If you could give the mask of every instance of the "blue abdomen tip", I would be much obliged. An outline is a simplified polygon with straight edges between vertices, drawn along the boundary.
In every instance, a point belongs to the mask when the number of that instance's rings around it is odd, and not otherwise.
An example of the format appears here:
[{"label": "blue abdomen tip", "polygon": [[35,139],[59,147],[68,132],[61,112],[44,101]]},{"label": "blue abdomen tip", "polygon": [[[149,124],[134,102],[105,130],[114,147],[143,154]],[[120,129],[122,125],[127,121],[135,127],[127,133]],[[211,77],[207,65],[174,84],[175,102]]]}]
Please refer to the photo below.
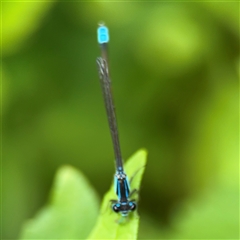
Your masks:
[{"label": "blue abdomen tip", "polygon": [[99,28],[98,26],[97,32],[98,36],[98,40],[99,44],[101,44],[109,42],[109,37],[108,28],[105,26],[100,26]]}]

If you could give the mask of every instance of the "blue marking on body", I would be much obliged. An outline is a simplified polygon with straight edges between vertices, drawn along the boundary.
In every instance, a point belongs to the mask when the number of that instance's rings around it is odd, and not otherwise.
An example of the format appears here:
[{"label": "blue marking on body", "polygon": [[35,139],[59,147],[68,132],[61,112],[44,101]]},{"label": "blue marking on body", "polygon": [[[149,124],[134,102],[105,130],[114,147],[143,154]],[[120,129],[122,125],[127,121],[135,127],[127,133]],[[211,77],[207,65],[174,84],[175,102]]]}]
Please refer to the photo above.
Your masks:
[{"label": "blue marking on body", "polygon": [[130,188],[130,186],[129,181],[127,176],[126,175],[126,179],[129,192],[131,191]]},{"label": "blue marking on body", "polygon": [[120,182],[118,180],[118,187],[117,194],[119,199],[121,199],[121,195]]},{"label": "blue marking on body", "polygon": [[129,206],[133,206],[133,203],[131,202],[129,202]]},{"label": "blue marking on body", "polygon": [[118,181],[116,176],[114,176],[114,190],[117,195],[118,195],[117,191],[117,187]]},{"label": "blue marking on body", "polygon": [[100,26],[100,28],[99,26],[97,30],[98,38],[98,43],[101,44],[109,42],[109,37],[108,28],[105,26]]},{"label": "blue marking on body", "polygon": [[124,182],[125,188],[125,193],[127,199],[129,195],[129,193],[127,181],[126,179]]}]

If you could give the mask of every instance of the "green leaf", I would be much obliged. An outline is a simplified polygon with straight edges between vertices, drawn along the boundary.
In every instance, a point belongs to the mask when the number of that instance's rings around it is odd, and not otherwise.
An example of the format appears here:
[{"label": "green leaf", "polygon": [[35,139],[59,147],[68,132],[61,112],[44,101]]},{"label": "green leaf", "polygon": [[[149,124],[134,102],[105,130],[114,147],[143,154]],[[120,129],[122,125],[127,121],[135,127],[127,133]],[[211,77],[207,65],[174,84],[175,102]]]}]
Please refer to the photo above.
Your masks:
[{"label": "green leaf", "polygon": [[[77,170],[69,166],[64,166],[58,170],[52,191],[50,204],[41,210],[34,219],[28,221],[24,227],[20,239],[85,239],[89,234],[98,216],[99,218],[97,223],[90,235],[89,239],[100,239],[104,238],[111,239],[136,239],[138,230],[139,218],[137,212],[132,212],[128,218],[123,218],[119,215],[113,212],[110,207],[110,199],[117,199],[113,189],[113,184],[110,190],[105,196],[103,201],[100,216],[98,212],[99,206],[95,192],[82,174]],[[125,170],[130,179],[132,189],[139,189],[141,180],[146,162],[146,150],[140,150],[129,159],[125,166]],[[133,199],[138,200],[138,194],[134,194]]]},{"label": "green leaf", "polygon": [[[139,217],[137,212],[130,213],[129,217],[125,219],[119,215],[113,212],[110,207],[110,200],[117,198],[114,192],[114,187],[112,183],[112,186],[105,196],[102,204],[101,211],[99,216],[98,221],[95,227],[87,239],[137,239],[137,235],[139,222]],[[147,154],[145,150],[140,150],[130,158],[125,165],[125,171],[127,174],[131,183],[131,190],[137,189],[139,190],[142,177],[146,163],[146,158]],[[133,199],[138,199],[138,194],[133,196]]]},{"label": "green leaf", "polygon": [[35,218],[27,222],[24,227],[21,235],[21,239],[75,239],[73,238],[83,239],[87,237],[94,225],[98,215],[99,204],[97,195],[81,172],[70,166],[64,166],[58,170],[54,183],[51,196],[50,204],[42,209]]}]

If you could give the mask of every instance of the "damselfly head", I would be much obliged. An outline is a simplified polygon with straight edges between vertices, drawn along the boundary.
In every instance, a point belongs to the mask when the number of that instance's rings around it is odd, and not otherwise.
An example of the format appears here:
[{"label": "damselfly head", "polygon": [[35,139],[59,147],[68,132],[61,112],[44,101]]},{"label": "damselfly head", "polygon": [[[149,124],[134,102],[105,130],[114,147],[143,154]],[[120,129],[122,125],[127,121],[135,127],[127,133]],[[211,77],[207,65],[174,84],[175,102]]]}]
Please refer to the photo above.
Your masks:
[{"label": "damselfly head", "polygon": [[119,213],[123,216],[128,216],[129,212],[131,212],[135,210],[136,210],[137,206],[135,202],[131,201],[127,201],[129,202],[118,202],[113,204],[112,207],[113,211],[117,213]]}]

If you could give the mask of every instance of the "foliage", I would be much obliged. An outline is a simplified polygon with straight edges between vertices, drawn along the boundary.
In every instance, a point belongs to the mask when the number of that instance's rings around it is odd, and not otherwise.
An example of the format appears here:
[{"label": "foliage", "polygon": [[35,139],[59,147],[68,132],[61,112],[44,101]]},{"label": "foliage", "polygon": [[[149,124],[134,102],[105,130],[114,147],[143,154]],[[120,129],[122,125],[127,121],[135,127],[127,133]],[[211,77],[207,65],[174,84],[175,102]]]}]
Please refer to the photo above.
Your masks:
[{"label": "foliage", "polygon": [[137,2],[133,1],[111,2],[107,1],[85,2],[29,2],[4,0],[1,5],[2,9],[2,164],[2,238],[7,239],[16,239],[24,222],[36,213],[46,201],[55,172],[61,165],[70,165],[81,170],[93,185],[102,199],[112,178],[113,168],[112,160],[113,152],[96,67],[96,58],[100,53],[96,38],[97,23],[102,20],[108,25],[110,33],[109,54],[110,70],[119,129],[121,146],[124,157],[130,155],[134,149],[144,146],[149,152],[148,167],[141,190],[141,221],[139,227],[139,238],[158,239],[202,238],[209,239],[238,238],[239,230],[239,218],[236,214],[239,210],[239,15],[239,2],[178,1],[172,2]]},{"label": "foliage", "polygon": [[[64,166],[58,170],[52,191],[50,203],[40,211],[34,219],[28,221],[23,229],[21,239],[85,239],[88,235],[94,224],[99,213],[97,197],[95,192],[81,172],[70,166]],[[101,212],[97,224],[88,239],[136,239],[138,227],[139,218],[137,213],[130,214],[130,219],[124,219],[125,221],[121,223],[116,222],[120,216],[109,210],[110,204],[109,200],[116,198],[113,188],[113,185],[105,197],[101,208]],[[131,185],[134,189],[139,189],[141,179],[146,163],[146,152],[142,150],[139,151],[127,161],[125,168],[128,174],[133,177]]]}]

